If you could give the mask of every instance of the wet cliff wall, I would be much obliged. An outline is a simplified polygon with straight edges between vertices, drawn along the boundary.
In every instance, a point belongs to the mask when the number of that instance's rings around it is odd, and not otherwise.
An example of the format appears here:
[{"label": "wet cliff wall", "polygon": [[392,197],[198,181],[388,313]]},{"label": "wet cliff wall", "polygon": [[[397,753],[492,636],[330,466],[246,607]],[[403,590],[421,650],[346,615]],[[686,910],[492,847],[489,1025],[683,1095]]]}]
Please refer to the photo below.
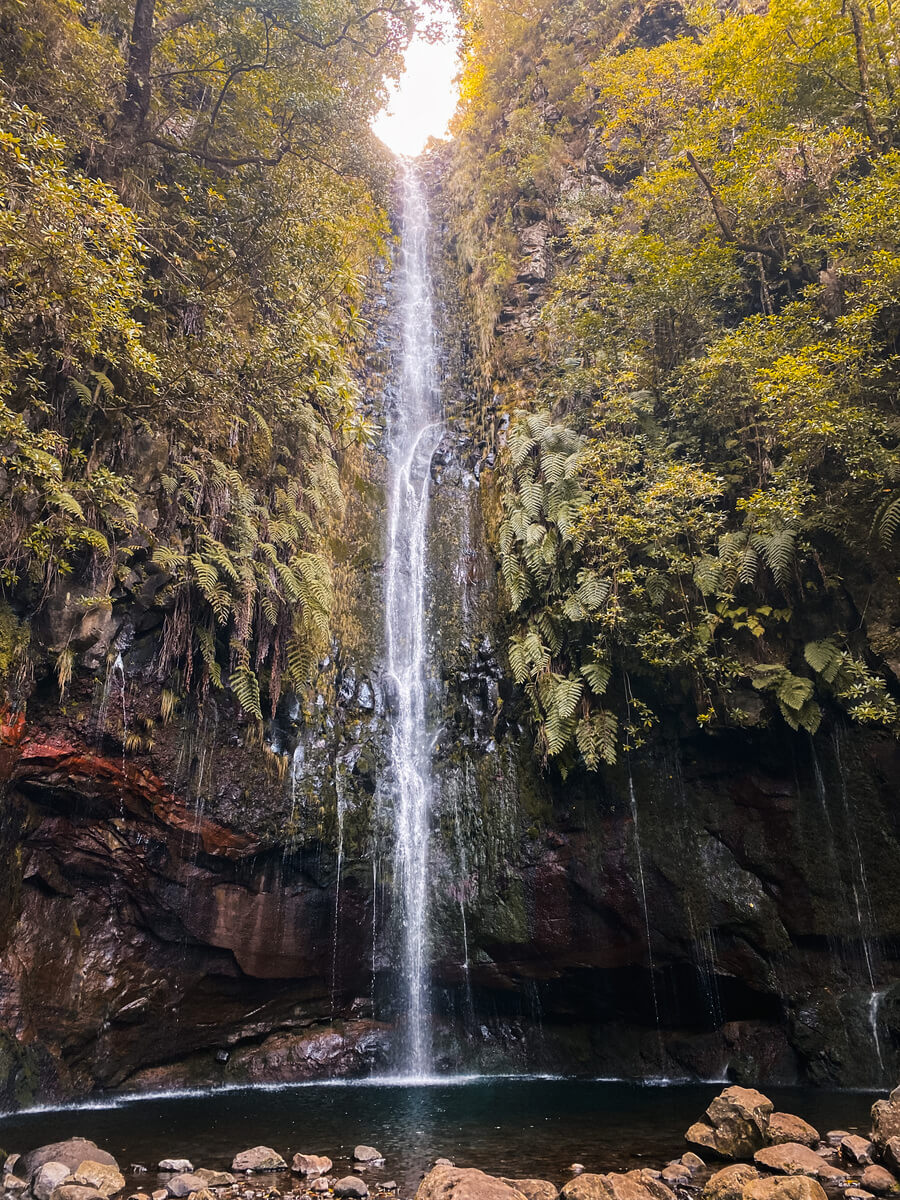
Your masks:
[{"label": "wet cliff wall", "polygon": [[[547,359],[540,311],[568,257],[566,202],[587,193],[601,215],[621,198],[623,180],[609,180],[584,128],[545,139],[561,122],[558,99],[528,84],[540,121],[534,158],[499,225],[492,270],[466,272],[445,155],[429,158],[447,434],[433,461],[429,628],[436,786],[430,959],[439,1069],[538,1070],[636,1077],[732,1077],[743,1082],[804,1081],[872,1086],[893,1078],[899,1066],[897,744],[889,731],[863,728],[832,704],[815,733],[791,729],[745,688],[754,723],[698,726],[679,679],[646,692],[660,718],[642,745],[593,772],[572,761],[565,775],[550,761],[507,656],[512,614],[498,569],[499,466],[512,409],[534,397]],[[149,590],[126,586],[105,606],[79,605],[92,588],[65,587],[49,606],[38,642],[72,645],[75,657],[64,701],[50,655],[39,661],[24,716],[9,712],[1,731],[5,789],[0,833],[0,1092],[6,1106],[103,1090],[286,1080],[385,1069],[395,1064],[396,960],[392,942],[390,809],[384,790],[391,697],[382,669],[384,458],[377,447],[345,451],[339,468],[348,511],[328,536],[337,599],[331,644],[309,693],[285,696],[260,728],[225,697],[178,705],[163,719],[153,654],[165,621]],[[389,281],[373,308],[363,377],[372,417],[380,426],[396,385],[396,326]],[[883,578],[845,575],[848,587],[821,605],[866,616],[888,659],[894,627]],[[683,29],[677,4],[630,9],[623,33],[649,45]],[[166,463],[148,440],[145,456],[151,492]],[[574,391],[560,408],[577,409]]]},{"label": "wet cliff wall", "polygon": [[[693,731],[675,706],[657,736],[618,767],[567,775],[541,768],[527,707],[509,672],[501,585],[487,530],[492,522],[491,448],[476,432],[477,391],[466,309],[455,293],[435,159],[432,191],[447,434],[433,461],[429,627],[436,784],[431,961],[438,1069],[537,1070],[647,1078],[676,1077],[877,1085],[897,1071],[898,1035],[896,745],[836,720],[812,736],[783,729]],[[39,681],[25,715],[4,725],[4,882],[0,990],[4,1103],[11,1106],[114,1088],[145,1089],[369,1073],[394,1066],[396,963],[391,940],[391,827],[383,793],[391,699],[381,663],[384,463],[377,452],[344,462],[347,516],[331,547],[340,595],[333,646],[309,695],[285,698],[263,737],[224,702],[146,729],[156,710],[155,681],[133,608],[118,609],[108,652],[76,672],[63,706],[54,680]],[[391,403],[396,332],[389,283],[375,312],[368,364],[374,415]]]},{"label": "wet cliff wall", "polygon": [[[717,536],[731,529],[726,506],[771,489],[787,453],[775,426],[764,429],[766,454],[753,484],[739,472],[740,441],[757,419],[751,398],[734,422],[718,400],[748,368],[731,342],[715,390],[703,391],[692,366],[714,352],[722,326],[772,324],[801,297],[811,301],[814,328],[852,309],[849,263],[833,248],[823,273],[803,284],[802,222],[785,176],[780,210],[751,209],[773,178],[755,160],[743,114],[728,125],[732,156],[704,122],[729,104],[734,61],[715,57],[726,44],[769,46],[784,8],[725,3],[707,23],[695,7],[677,4],[533,5],[527,19],[487,2],[467,6],[468,58],[455,146],[434,154],[435,204],[445,217],[446,266],[460,309],[447,317],[462,345],[459,410],[495,570],[500,745],[527,743],[527,760],[545,767],[517,777],[511,808],[498,794],[498,810],[517,832],[505,845],[507,869],[486,886],[477,879],[469,925],[471,1041],[481,1060],[612,1074],[797,1079],[863,1086],[890,1079],[897,1066],[896,722],[871,722],[826,687],[808,713],[771,705],[762,676],[789,663],[809,676],[812,639],[835,637],[867,663],[885,697],[896,698],[894,545],[878,544],[878,498],[863,496],[867,524],[838,542],[811,511],[793,575],[736,590],[703,593],[695,613],[762,614],[724,686],[696,681],[671,649],[688,631],[665,623],[700,587],[689,571],[667,596],[664,559],[642,537],[655,518],[628,493],[663,495],[671,508],[689,494],[682,466],[709,453],[727,485],[713,504]],[[526,490],[553,481],[535,465],[516,495],[516,462],[531,463],[524,414],[535,413],[587,442],[597,506],[577,539],[555,538],[554,519]],[[604,652],[605,713],[624,731],[607,764],[586,771],[582,743],[570,753],[553,746],[540,674],[578,683],[578,638]],[[754,222],[762,257],[730,266],[735,289],[712,321],[697,308],[706,245],[713,255],[741,219]],[[617,620],[577,595],[576,567],[620,574],[609,607],[627,624],[629,602],[647,611],[616,644]],[[690,164],[700,133],[732,208],[722,218],[715,183]],[[818,214],[854,179],[858,164],[848,158],[818,194]],[[830,270],[847,286],[840,314],[820,315]],[[825,445],[804,478],[834,504],[834,484],[817,474],[832,454]],[[514,638],[531,704],[510,684],[509,638]],[[800,69],[768,103],[789,108],[807,76]],[[890,352],[874,332],[870,353],[877,374]],[[881,420],[877,389],[862,396],[877,426]],[[525,634],[546,646],[521,663]],[[790,624],[785,636],[764,624],[775,611]],[[894,469],[885,459],[879,486],[890,496]],[[719,415],[691,426],[692,404]],[[531,537],[549,556],[535,566],[527,547]],[[852,394],[838,386],[832,408],[845,410]],[[792,132],[768,133],[788,155]],[[666,472],[653,473],[660,445],[666,447]],[[876,15],[863,38],[879,40]],[[731,439],[715,461],[719,432]],[[507,550],[520,538],[518,562]]]}]

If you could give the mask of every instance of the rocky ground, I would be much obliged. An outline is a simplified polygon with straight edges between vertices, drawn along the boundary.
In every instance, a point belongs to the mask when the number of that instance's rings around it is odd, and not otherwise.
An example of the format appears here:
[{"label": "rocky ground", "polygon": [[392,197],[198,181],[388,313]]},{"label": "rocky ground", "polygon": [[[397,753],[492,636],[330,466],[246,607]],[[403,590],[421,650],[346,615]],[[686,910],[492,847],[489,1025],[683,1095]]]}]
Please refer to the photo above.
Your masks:
[{"label": "rocky ground", "polygon": [[[837,1129],[822,1134],[799,1115],[774,1111],[774,1103],[755,1089],[729,1087],[712,1101],[702,1119],[690,1126],[685,1136],[692,1149],[658,1169],[643,1168],[622,1173],[593,1174],[573,1162],[568,1180],[560,1187],[551,1181],[493,1176],[475,1168],[459,1168],[441,1157],[421,1180],[414,1200],[834,1200],[839,1194],[850,1200],[875,1200],[900,1194],[900,1087],[872,1107],[872,1129],[868,1138]],[[377,1147],[358,1145],[353,1154],[353,1173],[339,1177],[328,1155],[296,1151],[290,1162],[271,1147],[258,1146],[236,1153],[229,1171],[196,1167],[187,1159],[163,1158],[154,1171],[142,1164],[122,1165],[92,1141],[76,1138],[39,1147],[24,1155],[2,1153],[2,1200],[331,1200],[367,1200],[371,1197],[398,1198],[398,1184],[381,1178],[386,1161]]]}]

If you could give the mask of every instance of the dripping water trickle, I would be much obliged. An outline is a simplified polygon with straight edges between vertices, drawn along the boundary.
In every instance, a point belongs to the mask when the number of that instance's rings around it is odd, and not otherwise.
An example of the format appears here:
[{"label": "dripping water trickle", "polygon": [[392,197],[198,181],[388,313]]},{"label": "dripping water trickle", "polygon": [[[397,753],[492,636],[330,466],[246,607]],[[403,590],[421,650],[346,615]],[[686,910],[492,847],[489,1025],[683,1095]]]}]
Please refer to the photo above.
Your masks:
[{"label": "dripping water trickle", "polygon": [[341,889],[344,849],[344,825],[345,805],[344,792],[340,772],[338,770],[335,776],[338,842],[336,868],[331,967],[331,980],[330,997],[331,1017],[333,1021],[337,1013],[338,973],[338,959],[340,928],[340,913]]},{"label": "dripping water trickle", "polygon": [[392,778],[393,874],[401,924],[400,951],[401,1001],[405,1019],[402,1069],[411,1077],[428,1075],[431,1065],[428,962],[429,892],[428,886],[431,795],[430,748],[426,725],[426,549],[431,461],[442,434],[437,384],[437,357],[427,256],[428,218],[426,199],[413,164],[405,167],[401,198],[401,239],[397,276],[401,329],[401,365],[397,403],[389,422],[388,445],[390,475],[385,616],[388,677],[392,680],[395,700],[390,739]]},{"label": "dripping water trickle", "polygon": [[373,1013],[376,1009],[377,995],[377,966],[378,910],[378,859],[377,848],[373,846],[371,855],[372,867],[372,915],[371,938],[371,1000]]},{"label": "dripping water trickle", "polygon": [[637,865],[638,880],[646,935],[648,966],[651,994],[657,1037],[660,1065],[662,1065],[662,1041],[659,1004],[656,986],[655,967],[652,945],[652,934],[643,862],[643,851],[640,834],[638,807],[631,769],[629,763],[628,778],[628,787]]},{"label": "dripping water trickle", "polygon": [[460,819],[458,798],[454,798],[453,810],[455,834],[459,864],[458,901],[462,938],[464,989],[465,993],[465,1020],[468,1028],[474,1027],[474,1002],[471,979],[467,916],[466,909],[467,891],[469,884],[468,866]]},{"label": "dripping water trickle", "polygon": [[[863,958],[871,990],[867,1008],[869,1024],[879,1076],[878,1083],[885,1079],[885,1065],[880,1035],[879,1011],[884,992],[876,988],[874,954],[871,939],[866,932],[875,929],[875,925],[864,857],[858,831],[856,815],[853,809],[841,749],[841,739],[839,731],[835,730],[833,738],[834,753],[841,786],[841,801],[846,827],[854,846],[856,865],[856,876],[853,881],[853,892],[862,945]],[[860,897],[860,890],[864,900],[866,925],[863,920],[863,904]]]}]

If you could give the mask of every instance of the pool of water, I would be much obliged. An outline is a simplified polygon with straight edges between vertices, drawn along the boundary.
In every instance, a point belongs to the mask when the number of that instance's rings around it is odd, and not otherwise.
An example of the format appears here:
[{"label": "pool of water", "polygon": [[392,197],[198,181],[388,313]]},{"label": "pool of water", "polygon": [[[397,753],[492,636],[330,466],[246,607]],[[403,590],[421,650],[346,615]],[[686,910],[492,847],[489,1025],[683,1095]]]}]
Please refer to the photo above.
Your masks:
[{"label": "pool of water", "polygon": [[[109,1101],[109,1105],[25,1112],[0,1118],[0,1147],[21,1153],[48,1142],[74,1136],[88,1137],[115,1155],[127,1172],[128,1164],[146,1164],[151,1173],[128,1180],[146,1189],[155,1184],[155,1164],[163,1157],[188,1157],[196,1167],[228,1168],[235,1152],[261,1143],[273,1147],[288,1160],[295,1151],[329,1155],[338,1176],[352,1172],[352,1149],[360,1142],[377,1146],[385,1156],[385,1167],[364,1173],[370,1184],[395,1179],[404,1198],[413,1195],[423,1172],[440,1156],[499,1175],[547,1178],[562,1185],[572,1162],[581,1162],[591,1171],[620,1170],[642,1165],[658,1167],[685,1150],[684,1132],[722,1088],[721,1084],[652,1086],[620,1083],[532,1078],[479,1078],[426,1085],[382,1081],[243,1089]],[[834,1127],[867,1132],[874,1093],[766,1088],[778,1109],[799,1114],[823,1132]],[[289,1176],[273,1182],[283,1190],[292,1186]]]}]

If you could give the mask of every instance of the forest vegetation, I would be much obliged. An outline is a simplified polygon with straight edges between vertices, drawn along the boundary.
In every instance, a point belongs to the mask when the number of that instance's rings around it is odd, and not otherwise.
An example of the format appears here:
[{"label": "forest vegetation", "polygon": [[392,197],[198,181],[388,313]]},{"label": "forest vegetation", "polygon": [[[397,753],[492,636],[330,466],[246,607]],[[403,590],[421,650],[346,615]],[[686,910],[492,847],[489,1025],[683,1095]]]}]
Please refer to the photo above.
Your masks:
[{"label": "forest vegetation", "polygon": [[360,402],[357,370],[367,281],[386,247],[390,157],[368,128],[400,66],[416,13],[402,0],[369,5],[358,0],[5,0],[0,6],[0,582],[0,662],[12,708],[21,709],[34,677],[54,670],[64,696],[80,649],[60,611],[98,612],[133,603],[154,628],[162,720],[185,698],[228,687],[251,719],[273,711],[285,686],[303,686],[327,643],[332,589],[325,537],[342,510],[338,471],[341,453],[374,435]]},{"label": "forest vegetation", "polygon": [[[466,306],[480,409],[498,457],[483,490],[509,618],[509,669],[527,696],[543,759],[592,769],[642,742],[668,712],[708,730],[781,722],[813,734],[826,714],[900,733],[898,366],[900,261],[900,30],[891,0],[561,0],[465,0],[462,99],[441,185]],[[342,513],[341,459],[378,436],[360,392],[366,306],[389,243],[390,157],[369,130],[417,18],[410,3],[351,0],[4,0],[0,5],[0,425],[0,664],[11,709],[20,710],[36,678],[52,672],[64,700],[81,648],[61,615],[133,604],[154,634],[161,720],[223,688],[254,721],[274,714],[285,691],[302,688],[329,646],[333,585],[327,538]],[[549,263],[537,287],[521,260],[525,244]]]},{"label": "forest vegetation", "polygon": [[[493,531],[511,623],[510,664],[538,724],[543,755],[567,769],[580,760],[591,769],[644,740],[666,711],[686,712],[695,730],[752,727],[778,720],[813,734],[826,713],[898,734],[897,535],[900,525],[897,391],[900,343],[900,134],[897,128],[900,21],[891,0],[792,0],[659,3],[466,0],[466,58],[450,188],[453,240],[473,321],[478,388],[500,458],[492,474]],[[530,237],[551,260],[550,282],[530,302],[520,246]]]}]

